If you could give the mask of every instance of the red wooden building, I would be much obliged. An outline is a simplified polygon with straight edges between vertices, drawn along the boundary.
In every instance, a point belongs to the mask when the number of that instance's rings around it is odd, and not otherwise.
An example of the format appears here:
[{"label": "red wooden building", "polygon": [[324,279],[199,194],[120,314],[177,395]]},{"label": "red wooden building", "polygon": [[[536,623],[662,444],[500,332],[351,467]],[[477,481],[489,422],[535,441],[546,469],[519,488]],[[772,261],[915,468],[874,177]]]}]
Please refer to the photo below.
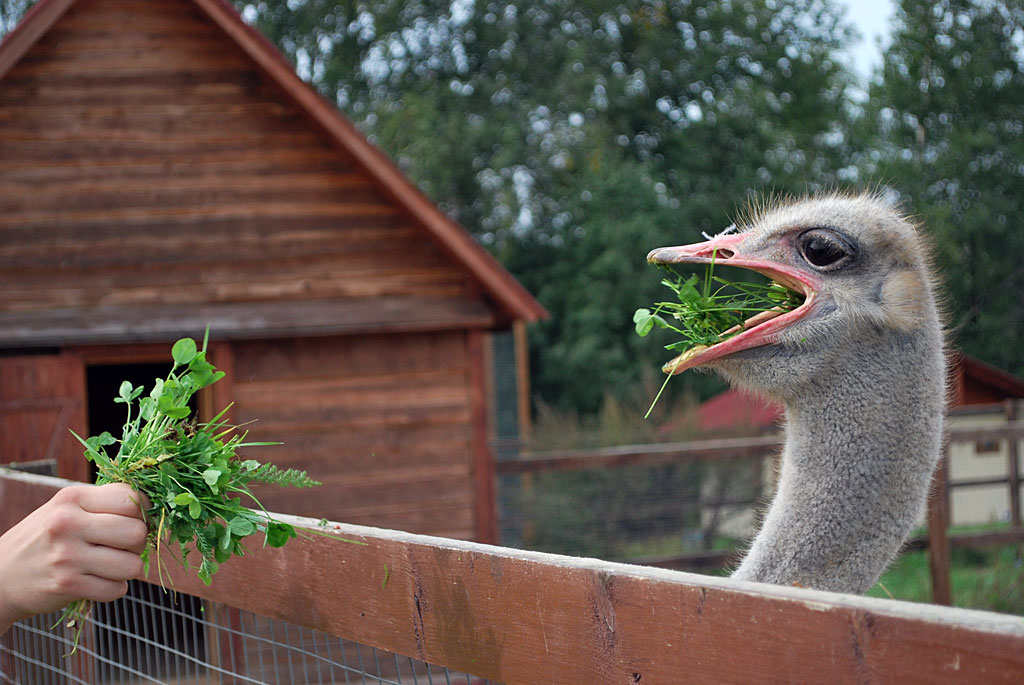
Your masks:
[{"label": "red wooden building", "polygon": [[123,421],[111,401],[123,377],[148,384],[166,372],[171,341],[211,329],[213,361],[229,375],[200,401],[200,415],[235,401],[232,417],[239,423],[256,419],[250,438],[285,442],[250,456],[305,469],[326,484],[313,491],[266,491],[264,502],[270,509],[448,536],[494,540],[490,339],[493,331],[508,331],[545,314],[540,306],[503,268],[414,188],[396,167],[304,82],[275,48],[220,0],[41,0],[0,46],[0,462],[53,459],[61,476],[86,479],[89,471],[67,429],[93,434]]}]

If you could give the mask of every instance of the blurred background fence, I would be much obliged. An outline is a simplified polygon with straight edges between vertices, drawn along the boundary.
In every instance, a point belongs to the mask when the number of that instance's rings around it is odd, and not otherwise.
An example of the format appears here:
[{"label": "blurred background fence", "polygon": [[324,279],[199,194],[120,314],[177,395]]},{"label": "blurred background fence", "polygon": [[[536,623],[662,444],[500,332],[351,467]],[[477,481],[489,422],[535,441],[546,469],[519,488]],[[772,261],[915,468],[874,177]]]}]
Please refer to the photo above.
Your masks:
[{"label": "blurred background fence", "polygon": [[[525,452],[517,459],[498,461],[500,541],[506,545],[563,554],[586,555],[677,569],[722,574],[740,557],[742,547],[756,529],[758,519],[770,501],[782,437],[771,435],[751,437],[570,450]],[[950,559],[951,549],[1016,545],[1016,558],[1020,560],[1024,536],[1021,514],[1021,462],[1019,444],[1024,437],[1024,422],[1018,421],[1019,401],[951,410],[944,459],[936,475],[928,516],[907,546],[911,549],[929,549],[932,601],[951,604]],[[952,527],[958,507],[965,516],[979,508],[978,499],[990,505],[982,518],[960,518],[977,525]],[[992,467],[982,476],[964,466],[983,453]],[[977,425],[977,417],[1003,416],[1004,421]]]}]

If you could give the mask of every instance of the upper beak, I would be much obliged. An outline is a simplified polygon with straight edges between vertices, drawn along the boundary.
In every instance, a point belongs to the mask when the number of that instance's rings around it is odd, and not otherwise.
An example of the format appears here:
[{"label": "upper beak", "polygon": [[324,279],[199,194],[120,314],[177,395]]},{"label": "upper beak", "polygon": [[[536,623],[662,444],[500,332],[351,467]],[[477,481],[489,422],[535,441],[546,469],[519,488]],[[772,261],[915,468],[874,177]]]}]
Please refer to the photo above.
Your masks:
[{"label": "upper beak", "polygon": [[777,316],[756,316],[750,319],[739,333],[711,346],[698,346],[687,350],[662,367],[665,373],[675,374],[742,350],[777,342],[781,330],[810,312],[822,283],[817,275],[776,260],[745,255],[742,250],[746,234],[734,234],[716,237],[708,241],[689,245],[657,248],[648,253],[647,260],[651,264],[712,263],[743,267],[760,273],[780,284],[805,296],[805,302],[795,309]]},{"label": "upper beak", "polygon": [[647,262],[654,264],[692,263],[709,262],[713,260],[721,261],[733,258],[739,245],[743,242],[746,236],[742,234],[736,234],[713,238],[709,241],[681,246],[656,248],[647,255]]}]

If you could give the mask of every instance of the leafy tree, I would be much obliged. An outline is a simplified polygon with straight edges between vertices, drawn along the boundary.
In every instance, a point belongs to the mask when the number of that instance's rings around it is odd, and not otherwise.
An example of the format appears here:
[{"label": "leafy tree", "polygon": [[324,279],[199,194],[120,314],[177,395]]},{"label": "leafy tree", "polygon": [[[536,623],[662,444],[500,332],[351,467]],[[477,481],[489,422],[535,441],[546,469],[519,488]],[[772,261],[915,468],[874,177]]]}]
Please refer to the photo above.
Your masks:
[{"label": "leafy tree", "polygon": [[[548,308],[552,317],[531,328],[531,348],[539,353],[532,359],[531,382],[536,393],[550,403],[593,413],[606,394],[642,401],[653,398],[651,376],[672,355],[648,339],[641,339],[633,332],[632,311],[663,297],[659,273],[646,265],[646,252],[653,247],[678,240],[678,226],[688,221],[664,196],[643,165],[633,162],[594,161],[580,172],[579,191],[570,204],[575,229],[553,239],[541,233],[529,234],[507,245],[498,256]],[[675,390],[703,388],[706,384],[689,377],[672,384]]]},{"label": "leafy tree", "polygon": [[918,216],[935,238],[939,265],[949,297],[954,341],[966,351],[1010,371],[1024,374],[1024,351],[1010,340],[1022,330],[1024,279],[1024,124],[1024,8],[1018,2],[958,0],[923,3],[903,0],[897,9],[895,34],[884,58],[882,77],[873,87],[871,117],[877,148],[865,168],[879,179],[890,179],[912,212]]},{"label": "leafy tree", "polygon": [[491,0],[485,3],[382,0],[378,3],[264,0],[258,5],[239,3],[246,15],[294,59],[301,72],[348,113],[441,207],[488,245],[554,315],[533,331],[534,389],[549,403],[593,412],[606,394],[620,394],[664,358],[664,352],[632,335],[631,313],[657,296],[659,274],[645,266],[645,251],[660,244],[688,242],[727,226],[735,206],[757,190],[803,192],[842,179],[848,154],[846,94],[853,81],[835,55],[852,37],[829,2],[817,0],[705,0],[701,2],[628,2]]},{"label": "leafy tree", "polygon": [[0,39],[13,29],[24,14],[35,2],[35,0],[0,0]]}]

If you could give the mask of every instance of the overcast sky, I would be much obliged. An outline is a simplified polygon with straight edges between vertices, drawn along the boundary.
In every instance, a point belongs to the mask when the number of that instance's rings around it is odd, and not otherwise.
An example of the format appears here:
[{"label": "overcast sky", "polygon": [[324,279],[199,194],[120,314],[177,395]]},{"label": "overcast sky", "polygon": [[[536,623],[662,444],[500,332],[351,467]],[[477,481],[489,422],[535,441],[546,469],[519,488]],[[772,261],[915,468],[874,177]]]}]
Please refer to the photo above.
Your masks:
[{"label": "overcast sky", "polygon": [[847,6],[847,19],[852,21],[862,35],[862,41],[853,49],[854,65],[863,78],[869,76],[873,68],[881,63],[881,54],[877,40],[881,37],[888,38],[890,25],[894,14],[894,0],[839,0],[839,4]]}]

